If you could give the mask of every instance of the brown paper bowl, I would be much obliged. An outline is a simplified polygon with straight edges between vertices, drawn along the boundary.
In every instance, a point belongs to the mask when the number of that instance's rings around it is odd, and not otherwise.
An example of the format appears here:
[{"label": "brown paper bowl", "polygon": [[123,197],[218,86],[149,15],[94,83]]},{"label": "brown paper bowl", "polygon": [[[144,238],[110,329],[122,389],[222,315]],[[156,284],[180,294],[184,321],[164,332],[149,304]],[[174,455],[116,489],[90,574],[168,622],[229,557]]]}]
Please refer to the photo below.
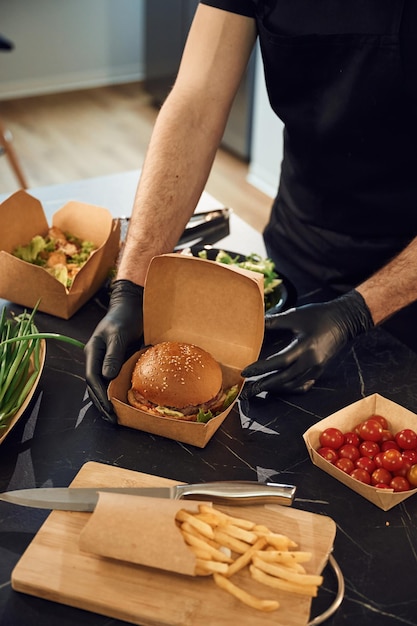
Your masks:
[{"label": "brown paper bowl", "polygon": [[417,488],[402,492],[396,492],[367,485],[351,477],[333,465],[318,454],[317,450],[320,446],[319,435],[325,428],[336,427],[345,432],[351,430],[360,422],[376,414],[382,415],[388,420],[391,430],[398,431],[404,428],[410,428],[417,431],[417,415],[400,405],[378,394],[374,394],[345,407],[312,426],[304,433],[303,437],[311,459],[314,464],[383,510],[387,511],[416,493]]},{"label": "brown paper bowl", "polygon": [[40,362],[39,371],[37,376],[24,401],[20,408],[10,420],[6,428],[0,430],[0,444],[1,444],[25,412],[36,390],[40,380],[44,366],[46,354],[46,344],[45,340],[41,340]]}]

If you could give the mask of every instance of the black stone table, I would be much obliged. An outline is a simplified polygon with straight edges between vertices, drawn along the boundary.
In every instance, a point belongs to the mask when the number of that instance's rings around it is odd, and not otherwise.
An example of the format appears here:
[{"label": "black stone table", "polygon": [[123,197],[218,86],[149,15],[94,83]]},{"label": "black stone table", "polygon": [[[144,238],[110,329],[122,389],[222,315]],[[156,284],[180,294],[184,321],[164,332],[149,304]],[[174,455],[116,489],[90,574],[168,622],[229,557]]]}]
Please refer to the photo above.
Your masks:
[{"label": "black stone table", "polygon": [[[298,487],[293,507],[330,517],[336,522],[337,532],[333,553],[344,575],[346,589],[341,608],[325,622],[330,626],[417,626],[417,497],[413,496],[389,511],[384,512],[313,465],[301,436],[308,427],[342,407],[373,393],[378,393],[417,413],[417,354],[381,327],[358,340],[338,356],[331,368],[308,394],[282,397],[258,397],[234,409],[206,447],[199,449],[139,431],[114,426],[102,419],[88,397],[84,375],[84,357],[81,350],[59,342],[48,342],[46,363],[39,386],[25,415],[6,438],[0,448],[0,491],[22,488],[69,485],[84,463],[90,460],[187,482],[202,482],[216,480],[268,480],[293,483]],[[0,626],[43,626],[48,623],[63,626],[119,626],[120,621],[15,592],[10,581],[12,570],[48,515],[48,512],[0,503]],[[139,173],[130,173],[31,191],[42,203],[49,214],[69,200],[77,199],[105,206],[118,216],[129,214]],[[85,342],[106,309],[108,294],[104,288],[67,322],[39,312],[36,321],[40,330],[67,334]],[[233,215],[230,235],[220,245],[243,253],[264,252],[261,236]],[[327,608],[335,596],[336,580],[331,568],[326,566],[324,585],[312,606],[312,618]],[[18,313],[22,307],[2,301],[1,305]],[[207,197],[205,207],[217,203]]]}]

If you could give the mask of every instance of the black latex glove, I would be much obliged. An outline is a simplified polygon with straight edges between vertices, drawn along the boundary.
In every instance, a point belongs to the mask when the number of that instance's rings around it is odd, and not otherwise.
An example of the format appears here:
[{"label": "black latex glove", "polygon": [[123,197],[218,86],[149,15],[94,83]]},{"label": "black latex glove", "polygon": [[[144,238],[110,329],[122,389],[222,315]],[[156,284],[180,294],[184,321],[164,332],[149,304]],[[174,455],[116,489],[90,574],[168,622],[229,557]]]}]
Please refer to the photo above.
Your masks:
[{"label": "black latex glove", "polygon": [[143,331],[143,288],[127,280],[118,280],[113,283],[108,311],[98,325],[85,347],[86,363],[86,377],[89,395],[94,404],[108,421],[116,422],[116,417],[107,396],[107,388],[110,380],[117,376],[125,360],[128,347],[140,339]]},{"label": "black latex glove", "polygon": [[267,333],[287,333],[291,330],[291,338],[287,345],[271,356],[247,366],[242,372],[243,377],[248,378],[257,377],[256,380],[246,381],[243,390],[243,396],[248,398],[265,391],[276,393],[303,392],[309,390],[320,376],[331,359],[351,340],[374,326],[370,312],[363,298],[355,289],[329,302],[302,306],[265,318],[265,326]]}]

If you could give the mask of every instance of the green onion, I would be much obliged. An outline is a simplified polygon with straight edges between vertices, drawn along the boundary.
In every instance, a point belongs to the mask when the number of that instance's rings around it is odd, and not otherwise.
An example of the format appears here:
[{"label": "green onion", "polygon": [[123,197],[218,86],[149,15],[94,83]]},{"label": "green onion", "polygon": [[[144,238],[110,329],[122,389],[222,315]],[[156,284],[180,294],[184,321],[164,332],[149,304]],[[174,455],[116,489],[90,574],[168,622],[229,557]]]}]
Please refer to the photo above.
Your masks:
[{"label": "green onion", "polygon": [[85,344],[75,339],[55,333],[39,333],[34,321],[34,317],[38,306],[37,304],[30,314],[26,312],[7,320],[5,308],[2,309],[0,317],[0,431],[8,426],[10,419],[18,412],[28,395],[39,373],[41,365],[41,343],[43,339],[53,339],[66,342],[83,349]]}]

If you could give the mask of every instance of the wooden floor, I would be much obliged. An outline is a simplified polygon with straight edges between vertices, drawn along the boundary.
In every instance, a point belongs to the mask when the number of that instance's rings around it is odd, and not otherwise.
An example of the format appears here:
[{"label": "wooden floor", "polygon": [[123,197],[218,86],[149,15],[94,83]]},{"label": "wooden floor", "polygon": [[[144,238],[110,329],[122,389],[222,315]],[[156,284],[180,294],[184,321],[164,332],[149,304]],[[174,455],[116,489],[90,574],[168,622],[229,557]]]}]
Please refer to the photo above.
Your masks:
[{"label": "wooden floor", "polygon": [[[139,82],[130,84],[98,88],[74,92],[0,101],[0,118],[13,135],[13,144],[30,188],[138,169],[141,167],[157,112]],[[272,200],[246,181],[248,165],[225,150],[219,150],[206,189],[225,206],[231,207],[236,213],[258,230],[262,230],[267,221]],[[11,193],[19,187],[6,156],[1,156],[0,161],[0,193]]]}]

